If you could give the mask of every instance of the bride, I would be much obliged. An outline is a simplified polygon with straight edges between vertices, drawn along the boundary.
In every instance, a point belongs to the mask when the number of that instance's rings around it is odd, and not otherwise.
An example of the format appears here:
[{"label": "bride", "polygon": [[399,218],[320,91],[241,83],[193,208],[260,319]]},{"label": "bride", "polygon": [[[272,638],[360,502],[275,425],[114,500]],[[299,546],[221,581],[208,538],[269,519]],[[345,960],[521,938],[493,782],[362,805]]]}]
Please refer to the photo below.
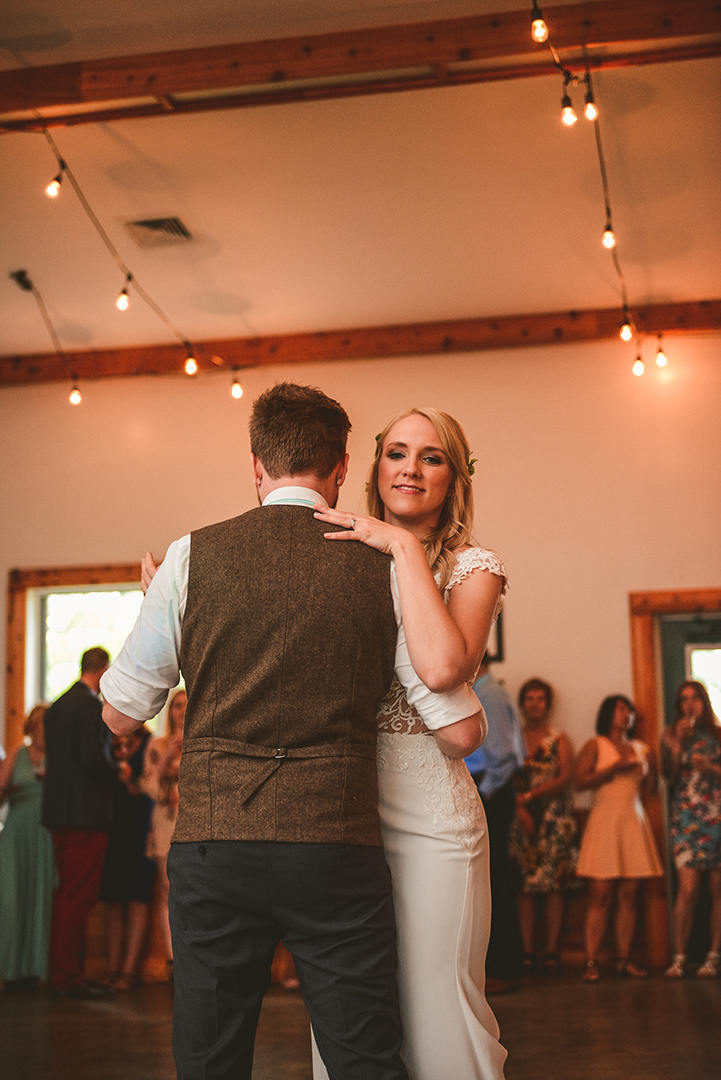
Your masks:
[{"label": "bride", "polygon": [[[400,1005],[404,1031],[403,1059],[413,1080],[501,1080],[506,1052],[500,1044],[498,1024],[484,997],[485,963],[490,914],[489,849],[483,806],[463,760],[447,756],[442,730],[429,732],[395,680],[379,711],[378,771],[384,848],[391,869],[398,935]],[[369,518],[315,506],[317,519],[345,527],[345,531],[325,534],[332,542],[361,541],[393,556],[410,658],[416,671],[430,689],[441,693],[473,680],[482,658],[492,623],[506,590],[505,567],[494,553],[474,545],[471,534],[473,511],[471,477],[473,466],[462,428],[450,415],[431,409],[412,409],[393,420],[378,437],[368,488]],[[314,1045],[314,1079],[328,1077]]]}]

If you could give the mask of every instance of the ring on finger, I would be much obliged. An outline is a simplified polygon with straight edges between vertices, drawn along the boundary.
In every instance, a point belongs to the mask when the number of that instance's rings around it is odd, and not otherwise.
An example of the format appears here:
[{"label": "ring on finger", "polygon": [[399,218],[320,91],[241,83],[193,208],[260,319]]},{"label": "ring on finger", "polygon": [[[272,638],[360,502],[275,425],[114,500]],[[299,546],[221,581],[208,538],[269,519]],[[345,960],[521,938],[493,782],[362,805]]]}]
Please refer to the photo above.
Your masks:
[{"label": "ring on finger", "polygon": [[351,520],[351,527],[350,525],[351,530],[355,530],[356,520],[354,516]]}]

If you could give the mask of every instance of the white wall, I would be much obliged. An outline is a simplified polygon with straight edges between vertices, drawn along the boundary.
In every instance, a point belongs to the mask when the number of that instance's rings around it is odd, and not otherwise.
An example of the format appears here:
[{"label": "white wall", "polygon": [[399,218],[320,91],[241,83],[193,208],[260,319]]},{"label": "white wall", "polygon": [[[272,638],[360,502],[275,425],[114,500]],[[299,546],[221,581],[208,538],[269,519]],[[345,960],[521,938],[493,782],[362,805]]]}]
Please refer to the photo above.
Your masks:
[{"label": "white wall", "polygon": [[[340,505],[359,509],[375,434],[392,414],[412,404],[429,404],[455,414],[464,426],[479,464],[475,479],[477,537],[506,559],[511,585],[506,618],[507,661],[495,670],[513,692],[531,674],[546,677],[558,691],[557,722],[568,730],[577,746],[590,734],[597,706],[605,693],[631,691],[627,593],[635,590],[718,586],[721,582],[721,502],[719,495],[721,373],[719,340],[666,338],[669,368],[659,372],[649,345],[645,377],[631,375],[632,351],[617,342],[454,356],[264,368],[242,372],[245,395],[239,403],[229,396],[230,376],[142,378],[84,383],[82,406],[70,407],[65,384],[0,390],[0,496],[4,526],[0,540],[0,573],[19,568],[134,560],[149,546],[160,557],[170,541],[189,530],[251,508],[255,497],[247,463],[247,419],[252,398],[282,377],[318,385],[345,404],[353,421],[350,476]],[[0,672],[4,702],[4,664]]]}]

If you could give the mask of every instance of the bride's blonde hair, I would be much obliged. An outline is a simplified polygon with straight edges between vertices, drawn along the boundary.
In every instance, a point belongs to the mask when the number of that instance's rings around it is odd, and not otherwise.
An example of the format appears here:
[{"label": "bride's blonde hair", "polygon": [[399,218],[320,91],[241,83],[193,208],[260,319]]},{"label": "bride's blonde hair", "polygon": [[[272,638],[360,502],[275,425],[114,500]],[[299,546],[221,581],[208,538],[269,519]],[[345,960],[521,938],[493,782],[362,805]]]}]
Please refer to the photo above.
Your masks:
[{"label": "bride's blonde hair", "polygon": [[465,435],[459,423],[450,415],[435,409],[414,407],[395,416],[377,437],[377,445],[367,484],[367,507],[370,515],[383,519],[385,507],[380,496],[378,482],[379,467],[388,433],[396,423],[412,415],[424,416],[434,427],[454,477],[451,490],[442,507],[438,523],[422,541],[432,571],[440,573],[440,588],[444,588],[450,578],[455,562],[455,552],[472,543],[473,505],[470,452]]}]

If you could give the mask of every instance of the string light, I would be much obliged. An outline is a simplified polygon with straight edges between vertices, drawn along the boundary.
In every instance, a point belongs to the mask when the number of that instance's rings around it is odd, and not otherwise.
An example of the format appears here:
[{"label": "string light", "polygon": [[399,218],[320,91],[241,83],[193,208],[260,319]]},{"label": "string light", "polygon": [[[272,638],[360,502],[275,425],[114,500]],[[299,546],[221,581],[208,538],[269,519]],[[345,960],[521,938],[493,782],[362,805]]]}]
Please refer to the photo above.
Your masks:
[{"label": "string light", "polygon": [[562,99],[562,121],[566,126],[571,127],[575,125],[578,118],[574,108],[570,97],[567,92],[564,92]]},{"label": "string light", "polygon": [[594,122],[598,117],[599,113],[594,97],[590,79],[590,72],[587,71],[585,78],[586,91],[585,95],[584,114],[587,119]]},{"label": "string light", "polygon": [[128,309],[129,303],[128,285],[129,285],[132,279],[132,275],[128,273],[126,277],[126,283],[116,301],[116,306],[120,311],[124,311]]},{"label": "string light", "polygon": [[188,341],[184,342],[186,349],[186,359],[184,365],[184,369],[187,375],[192,376],[196,374],[198,370],[198,364],[192,352],[192,347]]},{"label": "string light", "polygon": [[[72,171],[60,154],[59,150],[48,129],[44,128],[43,133],[57,161],[60,171],[49,188],[53,187],[53,192],[47,191],[50,197],[56,196],[62,177],[66,175],[84,210],[108,251],[126,278],[126,284],[115,302],[119,310],[127,310],[129,303],[128,286],[131,281],[136,294],[149,306],[166,327],[187,349],[186,369],[191,375],[198,371],[197,361],[192,357],[186,336],[178,328],[134,277],[89,203]],[[214,362],[223,365],[222,359],[214,357]]]},{"label": "string light", "polygon": [[602,244],[606,249],[611,250],[616,246],[616,240],[610,219],[608,219],[602,237]]},{"label": "string light", "polygon": [[624,305],[623,313],[624,321],[619,332],[621,339],[626,342],[631,340],[633,336],[633,328],[627,306]]},{"label": "string light", "polygon": [[658,350],[656,356],[656,363],[658,367],[662,368],[666,366],[668,361],[663,351],[662,340],[662,334],[657,334]]},{"label": "string light", "polygon": [[[235,373],[233,380],[231,388],[231,395],[236,399],[240,399],[243,395],[243,389],[239,381],[238,375]],[[238,370],[235,367],[234,372]]]},{"label": "string light", "polygon": [[78,376],[74,373],[72,377],[73,383],[69,396],[69,402],[74,405],[80,404],[82,400],[82,396],[78,386]]},{"label": "string light", "polygon": [[548,39],[549,35],[548,27],[544,20],[542,12],[538,5],[534,1],[531,17],[532,21],[531,28],[531,34],[532,40],[538,43],[543,43]]},{"label": "string light", "polygon": [[643,375],[645,370],[645,365],[639,352],[636,357],[632,370],[634,375],[639,376]]},{"label": "string light", "polygon": [[45,192],[48,198],[55,199],[59,194],[64,172],[67,167],[63,159],[59,157],[58,162],[60,167],[60,171],[46,187]]}]

